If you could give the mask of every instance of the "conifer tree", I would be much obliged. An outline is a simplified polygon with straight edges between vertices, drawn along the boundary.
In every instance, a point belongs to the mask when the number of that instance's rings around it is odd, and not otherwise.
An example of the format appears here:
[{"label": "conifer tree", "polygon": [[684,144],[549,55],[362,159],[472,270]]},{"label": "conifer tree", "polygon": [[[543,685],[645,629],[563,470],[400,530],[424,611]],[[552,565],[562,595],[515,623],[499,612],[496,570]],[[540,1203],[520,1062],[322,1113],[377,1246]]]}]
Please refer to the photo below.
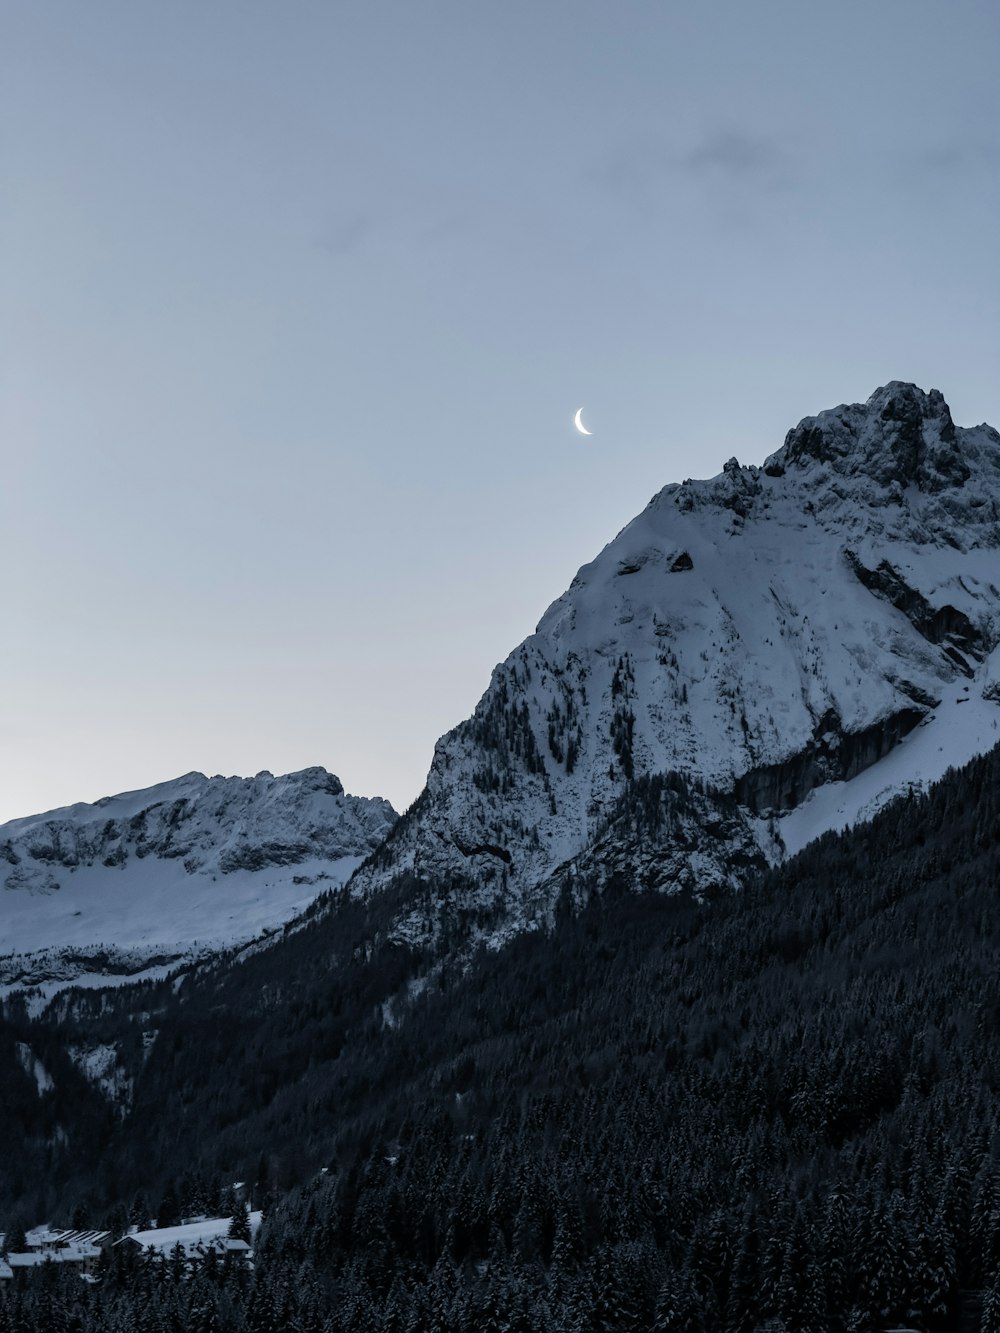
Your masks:
[{"label": "conifer tree", "polygon": [[249,1245],[252,1239],[249,1203],[244,1200],[235,1203],[228,1230],[228,1238],[244,1241]]},{"label": "conifer tree", "polygon": [[979,1333],[1000,1333],[1000,1284],[996,1280],[984,1291],[979,1329]]}]

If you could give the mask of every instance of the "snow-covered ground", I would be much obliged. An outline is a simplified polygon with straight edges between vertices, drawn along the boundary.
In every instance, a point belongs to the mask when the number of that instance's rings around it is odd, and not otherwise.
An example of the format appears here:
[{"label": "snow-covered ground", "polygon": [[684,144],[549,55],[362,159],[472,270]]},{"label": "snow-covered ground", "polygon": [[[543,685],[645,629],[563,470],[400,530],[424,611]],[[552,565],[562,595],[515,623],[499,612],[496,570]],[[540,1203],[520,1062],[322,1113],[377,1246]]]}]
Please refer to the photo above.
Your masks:
[{"label": "snow-covered ground", "polygon": [[342,885],[363,858],[357,855],[328,862],[312,859],[290,867],[272,867],[259,871],[238,870],[226,875],[188,874],[181,863],[150,858],[113,870],[100,866],[83,866],[62,870],[58,890],[7,892],[3,897],[2,944],[5,953],[28,953],[56,942],[66,951],[92,950],[97,946],[145,957],[163,954],[178,957],[247,940],[268,929],[276,928],[304,909],[323,890]]},{"label": "snow-covered ground", "polygon": [[[227,1240],[231,1218],[214,1218],[196,1221],[174,1226],[129,1233],[129,1239],[145,1249],[150,1249],[166,1256],[178,1245],[188,1255],[219,1246]],[[260,1211],[254,1211],[249,1214],[251,1234],[255,1238],[261,1224],[262,1216]]]},{"label": "snow-covered ground", "polygon": [[66,1052],[88,1080],[97,1087],[111,1104],[123,1105],[128,1103],[132,1092],[132,1084],[128,1075],[118,1062],[118,1048],[112,1044],[99,1044],[95,1046],[69,1045]]},{"label": "snow-covered ground", "polygon": [[11,955],[6,961],[0,958],[0,976],[5,975],[2,969],[6,967],[8,976],[37,977],[32,981],[25,979],[0,983],[0,998],[16,990],[25,990],[28,1015],[37,1018],[57,993],[69,986],[85,989],[102,989],[106,987],[162,980],[184,968],[184,959],[154,966],[141,966],[132,971],[74,971],[72,958],[68,959],[58,948],[25,955]]},{"label": "snow-covered ground", "polygon": [[[150,858],[112,870],[102,866],[82,866],[62,871],[58,890],[7,892],[0,901],[2,916],[0,983],[4,989],[43,980],[50,995],[57,984],[105,984],[116,974],[135,980],[164,974],[178,963],[245,942],[281,927],[304,910],[321,892],[343,885],[363,858],[358,855],[327,862],[314,858],[294,866],[212,875],[185,872],[181,863]],[[101,962],[101,969],[86,967],[86,960]]]}]

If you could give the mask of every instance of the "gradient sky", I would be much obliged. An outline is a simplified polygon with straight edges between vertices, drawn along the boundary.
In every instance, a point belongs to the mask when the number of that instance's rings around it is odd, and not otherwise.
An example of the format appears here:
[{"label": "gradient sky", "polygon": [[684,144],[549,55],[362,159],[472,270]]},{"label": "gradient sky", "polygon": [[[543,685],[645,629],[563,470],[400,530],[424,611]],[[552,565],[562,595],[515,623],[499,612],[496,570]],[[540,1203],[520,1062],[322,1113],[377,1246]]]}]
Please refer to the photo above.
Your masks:
[{"label": "gradient sky", "polygon": [[[728,456],[759,463],[799,418],[903,378],[943,390],[958,423],[1000,422],[1000,5],[968,0],[658,0],[401,0],[0,0],[0,402],[3,691],[0,695],[0,819],[156,782],[189,770],[248,773],[324,764],[358,794],[384,794],[402,809],[420,790],[437,736],[471,712],[495,665],[522,639],[575,573],[665,482],[718,473]],[[592,440],[571,429],[582,403]]]}]

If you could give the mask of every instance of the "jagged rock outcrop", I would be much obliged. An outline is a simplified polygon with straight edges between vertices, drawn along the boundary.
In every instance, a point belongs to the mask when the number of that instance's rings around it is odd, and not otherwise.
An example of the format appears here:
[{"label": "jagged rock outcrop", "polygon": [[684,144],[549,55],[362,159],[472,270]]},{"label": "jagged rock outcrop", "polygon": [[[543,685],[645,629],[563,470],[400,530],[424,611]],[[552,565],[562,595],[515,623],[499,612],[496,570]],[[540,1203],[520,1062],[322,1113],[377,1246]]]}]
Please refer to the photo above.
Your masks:
[{"label": "jagged rock outcrop", "polygon": [[803,421],[786,436],[782,460],[768,459],[769,467],[826,462],[842,476],[866,476],[882,487],[915,484],[919,490],[934,493],[963,485],[972,474],[946,402],[938,389],[924,394],[913,385],[894,381],[880,390],[866,404],[846,406]]},{"label": "jagged rock outcrop", "polygon": [[[729,460],[717,478],[666,486],[551,606],[534,633],[498,666],[473,716],[440,739],[420,802],[350,885],[359,896],[374,893],[401,877],[436,888],[439,900],[483,913],[483,935],[494,940],[543,918],[567,881],[622,872],[638,884],[703,889],[738,884],[752,865],[782,855],[782,821],[827,783],[849,783],[905,745],[918,769],[931,751],[961,760],[995,740],[1000,656],[1000,435],[990,427],[957,428],[940,392],[892,381],[863,404],[842,406],[802,421],[761,468]],[[664,773],[692,787],[693,798],[665,820],[633,825],[624,814],[644,781]],[[427,911],[402,923],[404,935],[432,930]],[[975,726],[935,723],[944,716],[977,720]]]},{"label": "jagged rock outcrop", "polygon": [[382,841],[397,817],[387,800],[347,796],[339,779],[319,766],[276,778],[265,771],[252,778],[214,776],[193,773],[153,787],[0,824],[0,861],[13,868],[0,876],[5,888],[59,887],[59,871],[100,864],[113,869],[149,857],[183,861],[185,871],[227,874],[235,870],[294,865],[312,857],[332,860],[366,854]]},{"label": "jagged rock outcrop", "polygon": [[884,598],[904,614],[917,631],[931,643],[945,646],[945,651],[965,674],[972,676],[973,670],[962,654],[970,654],[981,662],[990,650],[991,642],[964,612],[949,604],[933,607],[918,590],[910,586],[888,560],[883,559],[877,569],[868,569],[854,553],[847,548],[845,556],[858,578],[869,591]]}]

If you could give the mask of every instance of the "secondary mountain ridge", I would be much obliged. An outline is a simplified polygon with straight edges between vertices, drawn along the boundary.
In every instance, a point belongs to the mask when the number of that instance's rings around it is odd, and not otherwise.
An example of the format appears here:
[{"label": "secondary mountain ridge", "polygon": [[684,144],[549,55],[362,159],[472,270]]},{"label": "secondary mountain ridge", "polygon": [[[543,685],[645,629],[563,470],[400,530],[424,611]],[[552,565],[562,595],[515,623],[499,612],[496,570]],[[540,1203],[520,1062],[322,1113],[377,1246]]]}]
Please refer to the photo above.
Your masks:
[{"label": "secondary mountain ridge", "polygon": [[0,828],[0,932],[5,956],[0,957],[0,984],[70,980],[86,975],[135,974],[250,939],[287,922],[325,890],[339,887],[393,826],[397,816],[387,800],[347,795],[338,777],[318,766],[279,777],[263,771],[251,779],[190,773],[159,785],[8,822]]}]

